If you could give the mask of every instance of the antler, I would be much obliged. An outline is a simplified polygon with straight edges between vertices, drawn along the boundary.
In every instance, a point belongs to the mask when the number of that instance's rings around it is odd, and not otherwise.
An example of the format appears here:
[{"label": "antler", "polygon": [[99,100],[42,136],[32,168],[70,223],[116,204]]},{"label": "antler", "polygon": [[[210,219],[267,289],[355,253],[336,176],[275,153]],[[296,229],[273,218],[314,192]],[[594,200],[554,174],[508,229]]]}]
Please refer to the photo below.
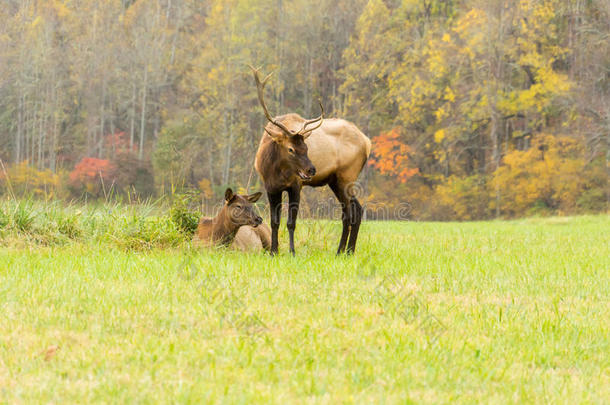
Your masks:
[{"label": "antler", "polygon": [[[283,130],[286,133],[291,136],[296,134],[285,126],[280,122],[273,119],[270,114],[266,106],[264,99],[264,88],[266,83],[273,73],[268,74],[261,82],[259,74],[259,70],[250,65],[248,65],[253,72],[257,88],[258,96],[259,101],[263,109],[265,116],[269,122]],[[273,136],[265,127],[265,130],[269,135],[273,137]]]},{"label": "antler", "polygon": [[[304,137],[302,138],[307,138],[311,133],[313,131],[321,126],[323,122],[324,116],[324,108],[321,101],[319,101],[319,103],[321,110],[321,115],[318,117],[314,119],[307,120],[303,125],[301,129],[301,130],[297,132]],[[319,124],[312,128],[306,130],[306,127],[312,124],[317,123],[315,122],[319,122]]]},{"label": "antler", "polygon": [[[272,118],[266,106],[264,99],[264,88],[268,80],[274,72],[269,74],[261,81],[259,74],[259,70],[250,65],[248,65],[253,72],[254,78],[256,83],[258,96],[259,101],[263,109],[265,116],[269,122],[278,127],[290,136],[300,135],[306,138],[310,135],[312,131],[320,127],[322,124],[324,116],[324,109],[322,104],[320,101],[321,115],[317,118],[305,121],[301,129],[296,132],[289,129],[280,122]],[[318,125],[310,129],[305,129],[310,125],[315,123],[319,121]],[[275,137],[266,128],[264,129],[270,136]]]}]

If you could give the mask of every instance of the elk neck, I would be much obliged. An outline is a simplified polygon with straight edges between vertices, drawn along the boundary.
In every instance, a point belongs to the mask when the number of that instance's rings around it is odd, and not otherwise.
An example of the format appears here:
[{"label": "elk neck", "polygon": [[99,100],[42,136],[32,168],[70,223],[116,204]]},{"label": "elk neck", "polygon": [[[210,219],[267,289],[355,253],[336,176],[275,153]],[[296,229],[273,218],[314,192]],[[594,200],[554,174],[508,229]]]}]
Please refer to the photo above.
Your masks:
[{"label": "elk neck", "polygon": [[291,187],[294,183],[298,181],[295,174],[291,172],[289,167],[283,159],[281,152],[282,147],[272,140],[270,136],[266,135],[257,156],[257,167],[264,183],[266,191],[271,193],[283,191]]},{"label": "elk neck", "polygon": [[212,221],[212,239],[221,243],[225,245],[229,245],[234,239],[236,234],[239,229],[239,225],[235,224],[230,218],[228,211],[226,203],[218,214]]}]

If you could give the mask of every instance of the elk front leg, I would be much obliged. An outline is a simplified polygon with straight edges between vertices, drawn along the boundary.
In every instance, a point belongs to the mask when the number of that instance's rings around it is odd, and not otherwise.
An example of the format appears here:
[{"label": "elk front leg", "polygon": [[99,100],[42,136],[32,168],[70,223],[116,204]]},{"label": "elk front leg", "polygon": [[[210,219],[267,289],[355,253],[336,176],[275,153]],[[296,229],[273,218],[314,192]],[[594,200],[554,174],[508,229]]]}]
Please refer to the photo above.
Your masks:
[{"label": "elk front leg", "polygon": [[268,193],[268,197],[270,206],[270,221],[272,234],[271,237],[272,240],[271,245],[270,254],[274,255],[278,253],[278,232],[280,223],[281,213],[281,209],[282,193],[280,192],[278,193]]},{"label": "elk front leg", "polygon": [[294,233],[296,226],[296,221],[298,213],[300,202],[300,188],[294,187],[288,190],[289,198],[289,208],[288,215],[287,226],[289,233],[290,251],[293,256],[295,255],[294,240]]}]

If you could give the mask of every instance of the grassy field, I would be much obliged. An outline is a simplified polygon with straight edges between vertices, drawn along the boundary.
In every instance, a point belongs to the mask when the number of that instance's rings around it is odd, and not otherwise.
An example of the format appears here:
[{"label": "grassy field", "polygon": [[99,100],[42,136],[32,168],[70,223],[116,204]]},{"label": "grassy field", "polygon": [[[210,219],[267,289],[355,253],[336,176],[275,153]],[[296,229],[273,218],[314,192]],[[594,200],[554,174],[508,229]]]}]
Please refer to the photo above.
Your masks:
[{"label": "grassy field", "polygon": [[146,213],[117,207],[92,209],[21,207],[13,204],[0,213],[0,403],[54,402],[155,403],[249,402],[302,403],[604,403],[610,402],[610,218],[606,216],[467,223],[368,222],[363,225],[355,257],[335,257],[334,252],[340,232],[339,222],[300,221],[297,227],[297,256],[287,256],[286,235],[281,235],[283,255],[274,258],[261,254],[242,254],[228,250],[195,250],[164,217],[146,218]]}]

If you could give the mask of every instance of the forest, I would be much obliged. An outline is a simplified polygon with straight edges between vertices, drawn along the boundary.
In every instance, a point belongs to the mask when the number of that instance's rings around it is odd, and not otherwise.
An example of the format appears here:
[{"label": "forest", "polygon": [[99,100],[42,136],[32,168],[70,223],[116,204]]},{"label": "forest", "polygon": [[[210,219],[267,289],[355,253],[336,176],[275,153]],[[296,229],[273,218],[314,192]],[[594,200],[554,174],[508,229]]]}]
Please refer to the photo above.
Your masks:
[{"label": "forest", "polygon": [[[0,193],[46,199],[149,198],[191,190],[203,201],[221,201],[225,187],[262,189],[252,165],[265,122],[248,63],[272,74],[265,97],[273,115],[295,112],[307,118],[319,115],[318,100],[324,105],[327,117],[340,117],[355,123],[373,142],[371,157],[361,179],[362,203],[373,220],[382,206],[388,220],[398,215],[393,208],[408,204],[411,209],[399,216],[425,220],[467,220],[608,212],[610,200],[610,2],[602,0],[2,0],[0,20]],[[315,207],[325,194],[308,193],[307,204]]]}]

